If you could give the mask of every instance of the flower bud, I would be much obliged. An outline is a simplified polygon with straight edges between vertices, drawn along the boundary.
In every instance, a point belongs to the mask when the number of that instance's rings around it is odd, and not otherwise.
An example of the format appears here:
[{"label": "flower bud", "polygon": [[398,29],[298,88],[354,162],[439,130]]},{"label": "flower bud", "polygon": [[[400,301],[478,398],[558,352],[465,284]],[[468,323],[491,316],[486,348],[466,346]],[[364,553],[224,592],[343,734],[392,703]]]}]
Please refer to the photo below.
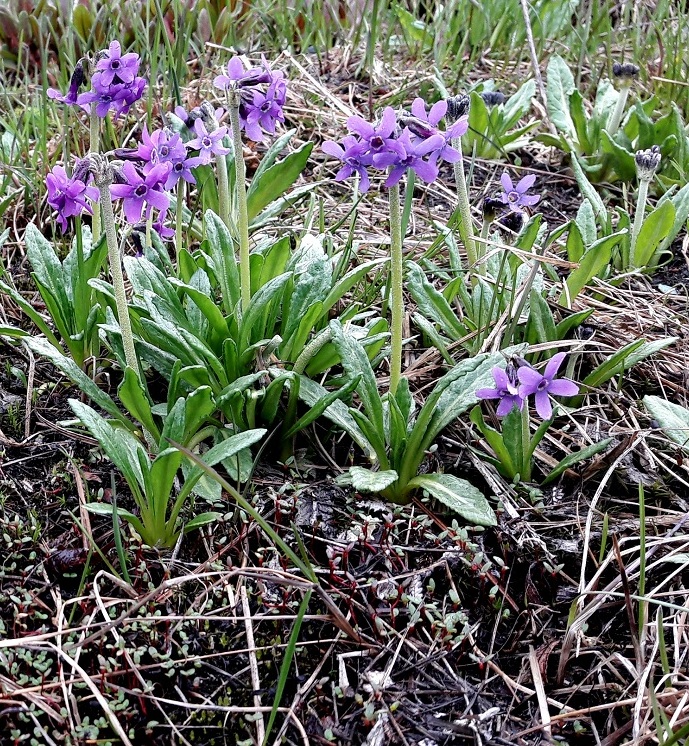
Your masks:
[{"label": "flower bud", "polygon": [[484,220],[491,222],[502,212],[504,205],[501,200],[489,197],[485,197],[482,207]]},{"label": "flower bud", "polygon": [[644,181],[651,181],[661,162],[661,155],[659,146],[655,145],[648,149],[637,151],[635,155],[636,170],[638,179]]},{"label": "flower bud", "polygon": [[468,95],[460,95],[447,99],[447,109],[446,118],[449,123],[453,123],[469,113],[470,99]]},{"label": "flower bud", "polygon": [[502,92],[498,91],[488,91],[480,93],[480,95],[484,102],[487,107],[491,107],[502,104],[506,101],[506,97]]},{"label": "flower bud", "polygon": [[612,68],[613,76],[619,80],[623,84],[629,84],[639,76],[639,67],[631,63],[614,63]]}]

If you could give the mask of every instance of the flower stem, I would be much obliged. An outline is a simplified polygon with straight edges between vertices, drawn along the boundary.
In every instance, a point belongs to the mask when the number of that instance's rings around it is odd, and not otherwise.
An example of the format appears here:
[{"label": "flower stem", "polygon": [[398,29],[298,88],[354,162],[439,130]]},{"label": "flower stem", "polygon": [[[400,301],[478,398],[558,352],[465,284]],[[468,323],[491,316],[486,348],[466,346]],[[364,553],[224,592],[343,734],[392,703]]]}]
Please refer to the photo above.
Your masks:
[{"label": "flower stem", "polygon": [[482,266],[477,264],[480,257],[475,242],[471,210],[464,171],[463,158],[461,154],[461,138],[453,138],[452,147],[460,153],[460,158],[454,165],[454,171],[460,217],[460,233],[466,249],[469,272],[476,271],[481,275],[483,271]]},{"label": "flower stem", "polygon": [[611,137],[617,132],[621,123],[623,117],[630,88],[630,84],[625,84],[621,86],[615,108],[605,129]]},{"label": "flower stem", "polygon": [[245,313],[249,305],[251,297],[251,284],[249,250],[248,212],[245,180],[246,176],[240,125],[239,112],[240,98],[238,90],[229,89],[229,111],[234,150],[236,199],[237,211],[237,222],[239,234],[240,262],[240,277],[242,309]]},{"label": "flower stem", "polygon": [[185,181],[180,179],[177,186],[176,205],[176,219],[175,242],[175,253],[177,265],[177,271],[179,276],[179,259],[182,247],[183,212],[183,207],[185,192]]},{"label": "flower stem", "polygon": [[102,209],[109,261],[119,322],[124,350],[126,365],[139,374],[138,360],[136,354],[127,303],[122,269],[121,258],[117,238],[114,215],[109,187],[112,182],[112,170],[108,165],[100,178],[96,178],[96,185],[100,192],[100,202]]},{"label": "flower stem", "polygon": [[[95,106],[92,105],[90,116],[90,134],[89,153],[99,154],[100,145],[100,119],[96,113]],[[93,206],[92,227],[92,239],[94,246],[100,238],[102,233],[101,222],[101,209],[100,205],[97,201]],[[110,199],[108,188],[108,200]]]},{"label": "flower stem", "polygon": [[521,436],[521,471],[520,478],[522,482],[527,482],[531,481],[531,451],[530,428],[530,420],[528,402],[525,402],[521,412],[521,427],[522,431]]},{"label": "flower stem", "polygon": [[229,228],[230,218],[230,204],[229,185],[226,155],[216,155],[217,180],[219,207],[219,215],[224,224]]},{"label": "flower stem", "polygon": [[399,185],[393,185],[389,190],[390,231],[391,247],[391,269],[390,273],[391,293],[391,350],[389,391],[394,395],[401,377],[404,308],[403,299],[403,253],[401,229],[400,198]]},{"label": "flower stem", "polygon": [[630,247],[629,260],[632,270],[637,268],[636,246],[639,234],[644,221],[645,211],[648,192],[649,180],[642,178],[639,182],[639,186],[634,220],[630,242]]}]

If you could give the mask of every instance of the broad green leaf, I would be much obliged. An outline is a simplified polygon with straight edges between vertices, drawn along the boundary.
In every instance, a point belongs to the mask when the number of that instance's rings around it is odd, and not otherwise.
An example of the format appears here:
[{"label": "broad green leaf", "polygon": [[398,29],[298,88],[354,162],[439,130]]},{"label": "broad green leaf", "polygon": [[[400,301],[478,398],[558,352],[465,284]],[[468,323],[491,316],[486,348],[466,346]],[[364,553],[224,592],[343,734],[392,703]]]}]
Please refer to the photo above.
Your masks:
[{"label": "broad green leaf", "polygon": [[570,161],[572,169],[580,189],[584,197],[590,202],[600,226],[605,230],[608,220],[608,216],[606,208],[600,196],[586,176],[576,155],[573,153]]},{"label": "broad green leaf", "polygon": [[[72,332],[72,326],[73,310],[66,291],[66,279],[63,271],[63,267],[51,243],[47,240],[33,223],[29,223],[26,228],[25,237],[27,258],[31,264],[35,278],[40,285],[54,301],[50,311],[56,324],[67,330],[67,336]],[[44,295],[44,300],[47,304],[47,299]]]},{"label": "broad green leaf", "polygon": [[548,116],[557,129],[566,136],[576,138],[576,133],[569,109],[570,96],[575,90],[574,78],[565,61],[558,55],[553,55],[548,63],[547,70],[546,99]]},{"label": "broad green leaf", "polygon": [[579,208],[576,215],[575,222],[579,229],[581,237],[585,246],[588,247],[594,243],[597,237],[597,230],[595,214],[591,203],[588,199],[584,199]]},{"label": "broad green leaf", "polygon": [[512,455],[506,446],[503,435],[485,422],[480,406],[476,406],[470,413],[470,419],[478,428],[495,454],[499,465],[498,467],[501,474],[511,480],[519,473],[519,468]]},{"label": "broad green leaf", "polygon": [[545,478],[541,484],[543,486],[549,483],[555,479],[571,466],[589,458],[606,449],[613,440],[612,438],[607,438],[599,442],[593,444],[576,452],[572,453],[560,461]]},{"label": "broad green leaf", "polygon": [[455,312],[443,295],[434,288],[419,265],[411,261],[406,263],[407,275],[406,284],[421,314],[427,318],[439,324],[442,331],[454,341],[465,337],[468,333],[467,329],[458,318]]},{"label": "broad green leaf", "polygon": [[613,249],[627,233],[625,229],[600,239],[590,246],[582,258],[577,268],[572,271],[565,281],[567,290],[562,292],[558,300],[560,304],[570,307],[572,302],[586,285],[609,265]]},{"label": "broad green leaf", "polygon": [[346,273],[332,288],[323,302],[323,306],[324,312],[328,312],[355,284],[373,269],[378,268],[390,260],[386,257],[365,262]]},{"label": "broad green leaf", "polygon": [[285,193],[294,183],[303,171],[313,147],[313,143],[307,142],[294,152],[272,165],[262,173],[259,179],[254,179],[247,193],[247,206],[250,223],[262,210]]},{"label": "broad green leaf", "polygon": [[57,368],[95,404],[120,422],[126,427],[133,430],[134,426],[127,419],[119,409],[113,400],[101,389],[69,358],[64,355],[46,340],[40,338],[29,337],[24,340],[35,354],[46,358]]},{"label": "broad green leaf", "polygon": [[[660,252],[667,250],[672,242],[679,232],[684,226],[689,218],[689,184],[685,184],[682,188],[669,198],[675,209],[675,216],[673,225],[667,236],[663,240],[657,249]],[[662,197],[658,204],[659,207],[664,201],[666,197]]]},{"label": "broad green leaf", "polygon": [[658,423],[668,437],[675,443],[681,446],[689,454],[689,409],[657,396],[647,395],[642,400],[644,406],[649,413]]},{"label": "broad green leaf", "polygon": [[151,404],[148,398],[147,393],[142,385],[138,375],[132,368],[126,367],[123,380],[118,389],[118,396],[130,415],[145,427],[147,431],[151,434],[157,443],[160,437],[160,432],[151,412]]},{"label": "broad green leaf", "polygon": [[675,220],[675,209],[673,203],[669,200],[664,202],[645,217],[634,248],[633,266],[637,268],[643,268],[647,266],[653,257],[658,246],[669,234],[673,227]]},{"label": "broad green leaf", "polygon": [[378,433],[383,437],[384,427],[382,402],[376,378],[367,355],[360,342],[347,332],[342,326],[339,321],[333,320],[330,325],[334,342],[340,354],[343,366],[348,375],[353,378],[360,375],[360,380],[357,390],[365,413]]},{"label": "broad green leaf", "polygon": [[[324,410],[323,415],[349,435],[352,439],[364,452],[367,458],[371,461],[376,460],[376,453],[358,426],[350,413],[347,405],[343,401],[336,399]],[[322,386],[306,376],[300,377],[299,398],[310,407],[315,407],[323,399],[328,396],[330,392]],[[274,377],[283,373],[280,369],[270,369],[270,374]]]},{"label": "broad green leaf", "polygon": [[206,234],[214,271],[221,290],[223,308],[227,315],[232,314],[241,300],[241,290],[239,272],[235,255],[235,246],[229,231],[221,219],[215,212],[209,210],[204,214]]},{"label": "broad green leaf", "polygon": [[348,472],[336,479],[337,483],[343,485],[350,484],[355,490],[363,492],[372,492],[376,493],[382,491],[396,482],[398,478],[397,472],[393,470],[375,471],[366,468],[355,466],[351,466]]},{"label": "broad green leaf", "polygon": [[599,386],[621,372],[629,369],[645,359],[677,341],[678,337],[670,337],[648,342],[642,339],[630,343],[611,356],[587,376],[582,383],[587,386],[594,387]]},{"label": "broad green leaf", "polygon": [[496,515],[485,497],[479,490],[466,480],[447,474],[428,474],[415,477],[408,484],[408,489],[422,489],[473,525],[492,526],[497,524]]},{"label": "broad green leaf", "polygon": [[[570,221],[566,247],[567,257],[570,262],[577,263],[580,261],[586,250],[586,246],[579,225],[574,221]],[[590,205],[587,199],[581,204]]]},{"label": "broad green leaf", "polygon": [[356,389],[359,382],[358,376],[350,380],[340,389],[330,392],[324,396],[315,404],[282,436],[285,438],[289,438],[305,428],[321,416],[335,401],[343,399]]}]

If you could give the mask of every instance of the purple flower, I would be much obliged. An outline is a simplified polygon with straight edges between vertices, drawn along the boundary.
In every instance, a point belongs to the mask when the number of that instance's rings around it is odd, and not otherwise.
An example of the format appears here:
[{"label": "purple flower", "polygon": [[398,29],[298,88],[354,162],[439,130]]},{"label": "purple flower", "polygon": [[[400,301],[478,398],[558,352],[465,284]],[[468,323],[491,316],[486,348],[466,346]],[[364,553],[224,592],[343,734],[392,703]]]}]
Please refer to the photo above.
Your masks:
[{"label": "purple flower", "polygon": [[130,84],[114,84],[104,88],[94,89],[77,97],[77,104],[83,107],[86,111],[90,111],[90,104],[96,104],[96,114],[103,119],[112,108],[117,118],[121,114],[127,114],[131,106],[142,97],[147,83],[145,78],[138,77]]},{"label": "purple flower", "polygon": [[284,81],[278,80],[269,86],[265,94],[258,90],[254,91],[251,101],[243,100],[240,109],[240,122],[248,138],[256,142],[260,142],[264,139],[262,130],[270,134],[274,134],[277,121],[284,122],[284,115],[282,109],[286,96],[286,87]]},{"label": "purple flower", "polygon": [[362,159],[366,152],[367,148],[366,144],[359,141],[354,137],[350,135],[344,138],[341,146],[335,142],[331,141],[327,141],[323,143],[322,148],[323,152],[343,162],[343,165],[335,177],[336,181],[342,181],[357,173],[360,175],[360,184],[359,188],[361,192],[367,192],[370,186],[370,182],[366,166]]},{"label": "purple flower", "polygon": [[214,85],[219,88],[226,89],[233,85],[240,87],[248,87],[263,84],[271,84],[276,77],[280,77],[282,73],[274,73],[272,72],[263,56],[263,67],[245,68],[244,64],[239,56],[232,57],[227,65],[227,75],[223,75],[217,76],[214,80]]},{"label": "purple flower", "polygon": [[187,147],[191,149],[198,149],[200,162],[204,164],[210,163],[213,156],[222,155],[227,155],[230,151],[230,149],[222,145],[223,138],[227,133],[227,127],[220,127],[209,133],[204,123],[201,119],[197,119],[194,123],[194,127],[197,137],[187,143]]},{"label": "purple flower", "polygon": [[61,166],[56,166],[48,174],[46,180],[48,192],[47,202],[57,213],[57,219],[63,233],[67,230],[67,218],[79,215],[85,210],[89,213],[93,211],[86,200],[98,200],[99,190],[92,186],[87,186],[86,182],[78,178],[67,176],[65,169]]},{"label": "purple flower", "polygon": [[461,159],[461,153],[452,146],[452,140],[465,134],[468,128],[468,116],[464,116],[455,122],[446,130],[442,131],[437,128],[441,120],[445,117],[447,110],[447,100],[441,100],[435,103],[427,114],[425,101],[421,98],[416,98],[412,104],[411,110],[413,117],[403,119],[403,123],[411,130],[412,134],[423,140],[434,135],[440,135],[443,139],[442,146],[430,154],[429,159],[432,163],[442,160],[453,164]]},{"label": "purple flower", "polygon": [[362,152],[362,160],[366,160],[369,164],[373,162],[373,156],[386,152],[393,152],[404,158],[405,154],[404,148],[395,140],[395,133],[397,125],[395,110],[391,107],[386,107],[378,126],[374,126],[359,116],[352,116],[347,121],[348,129],[359,136],[366,147]]},{"label": "purple flower", "polygon": [[479,389],[475,392],[475,396],[479,399],[500,399],[496,412],[499,417],[505,417],[515,406],[521,411],[525,400],[519,391],[514,367],[510,365],[506,371],[497,366],[492,369],[492,373],[496,387]]},{"label": "purple flower", "polygon": [[102,56],[96,64],[96,70],[92,79],[93,90],[102,90],[116,83],[130,84],[134,82],[139,70],[140,60],[138,55],[134,53],[121,54],[120,42],[112,41],[107,51],[101,52]]},{"label": "purple flower", "polygon": [[420,179],[428,183],[432,182],[438,177],[438,167],[434,163],[423,160],[424,156],[443,147],[444,141],[442,135],[433,135],[427,139],[414,143],[411,138],[410,130],[406,127],[396,141],[404,149],[404,157],[397,153],[388,151],[373,157],[373,164],[379,168],[388,166],[392,167],[384,186],[390,187],[397,184],[408,169],[412,169]]},{"label": "purple flower", "polygon": [[536,410],[540,417],[546,420],[552,416],[552,408],[549,396],[572,396],[578,393],[579,386],[567,378],[555,379],[557,373],[566,356],[566,352],[559,352],[548,361],[543,374],[528,366],[520,367],[517,372],[520,383],[519,395],[524,399],[534,394]]},{"label": "purple flower", "polygon": [[197,157],[190,157],[183,160],[178,160],[173,163],[166,181],[164,185],[165,190],[169,191],[182,179],[191,184],[195,184],[196,182],[191,169],[203,164],[201,158]]},{"label": "purple flower", "polygon": [[515,187],[508,173],[504,172],[501,177],[501,183],[504,191],[499,196],[503,203],[509,207],[513,211],[521,211],[522,207],[535,205],[540,199],[540,195],[527,195],[526,192],[534,185],[536,178],[534,174],[523,177]]},{"label": "purple flower", "polygon": [[169,175],[170,167],[169,163],[161,163],[155,166],[144,176],[140,175],[132,163],[126,162],[121,169],[128,183],[121,184],[113,184],[110,188],[113,199],[122,198],[124,202],[124,211],[127,222],[136,223],[141,220],[144,207],[146,220],[151,214],[154,207],[161,213],[166,212],[169,207],[170,201],[164,190],[164,185]]},{"label": "purple flower", "polygon": [[63,95],[59,90],[51,88],[47,92],[47,97],[69,105],[77,104],[78,90],[85,80],[84,59],[82,58],[76,64],[71,78],[67,94]]},{"label": "purple flower", "polygon": [[142,133],[142,141],[136,152],[138,157],[145,162],[143,169],[145,175],[158,163],[168,162],[172,164],[186,159],[186,149],[179,134],[175,134],[165,129],[158,129],[149,134],[145,124]]}]

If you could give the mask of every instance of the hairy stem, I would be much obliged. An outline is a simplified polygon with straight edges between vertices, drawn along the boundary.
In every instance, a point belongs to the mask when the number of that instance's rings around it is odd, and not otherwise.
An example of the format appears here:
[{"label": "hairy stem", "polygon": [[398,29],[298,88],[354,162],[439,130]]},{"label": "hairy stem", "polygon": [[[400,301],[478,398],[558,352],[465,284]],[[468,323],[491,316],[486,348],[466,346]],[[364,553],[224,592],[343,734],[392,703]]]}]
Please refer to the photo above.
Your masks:
[{"label": "hairy stem", "polygon": [[240,262],[240,275],[242,310],[246,311],[251,300],[249,252],[248,213],[245,177],[245,164],[243,158],[243,148],[240,125],[239,114],[240,97],[238,91],[229,89],[229,109],[234,151],[237,222],[239,234]]},{"label": "hairy stem", "polygon": [[[99,154],[100,146],[100,119],[96,113],[95,106],[92,106],[90,117],[90,134],[89,153]],[[94,246],[100,238],[102,233],[101,222],[101,206],[97,203],[93,203],[92,230],[92,237]],[[108,200],[110,199],[108,190]]]},{"label": "hairy stem", "polygon": [[639,182],[639,186],[634,220],[630,242],[630,253],[629,258],[632,270],[637,268],[637,256],[636,247],[640,231],[644,221],[645,211],[648,192],[649,180],[641,179]]},{"label": "hairy stem", "polygon": [[476,271],[480,274],[484,269],[476,263],[481,257],[478,253],[475,240],[467,186],[464,172],[463,157],[461,157],[461,138],[453,138],[452,147],[460,153],[460,158],[454,165],[454,171],[460,217],[460,232],[467,254],[468,268],[470,272]]},{"label": "hairy stem", "polygon": [[100,193],[100,201],[102,209],[104,226],[108,250],[109,261],[118,316],[121,332],[126,364],[138,374],[139,370],[138,361],[136,354],[128,309],[120,254],[118,246],[114,215],[109,188],[111,182],[105,181],[97,182]]},{"label": "hairy stem", "polygon": [[391,293],[391,349],[389,390],[394,396],[401,377],[404,308],[403,299],[403,253],[401,229],[400,196],[399,185],[389,187],[390,234],[391,244],[391,269],[390,273]]},{"label": "hairy stem", "polygon": [[230,220],[230,204],[229,185],[226,155],[216,155],[217,180],[219,207],[219,215],[224,224],[229,228]]},{"label": "hairy stem", "polygon": [[623,117],[630,89],[629,83],[621,86],[615,108],[605,129],[611,137],[618,131]]}]

